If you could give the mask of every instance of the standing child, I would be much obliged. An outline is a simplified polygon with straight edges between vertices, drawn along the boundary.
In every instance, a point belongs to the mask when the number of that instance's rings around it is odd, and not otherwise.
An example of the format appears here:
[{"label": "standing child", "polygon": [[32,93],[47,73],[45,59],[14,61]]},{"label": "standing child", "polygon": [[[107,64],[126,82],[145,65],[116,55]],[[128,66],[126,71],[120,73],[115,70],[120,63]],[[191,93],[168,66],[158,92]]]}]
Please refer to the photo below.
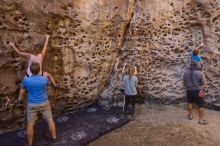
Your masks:
[{"label": "standing child", "polygon": [[128,74],[127,72],[123,77],[124,89],[125,98],[125,102],[124,113],[126,114],[128,109],[128,105],[130,102],[130,100],[132,105],[131,116],[133,120],[134,118],[135,108],[135,104],[137,96],[137,89],[138,79],[136,75],[135,76],[135,71],[136,69],[132,67],[131,66],[128,70]]}]

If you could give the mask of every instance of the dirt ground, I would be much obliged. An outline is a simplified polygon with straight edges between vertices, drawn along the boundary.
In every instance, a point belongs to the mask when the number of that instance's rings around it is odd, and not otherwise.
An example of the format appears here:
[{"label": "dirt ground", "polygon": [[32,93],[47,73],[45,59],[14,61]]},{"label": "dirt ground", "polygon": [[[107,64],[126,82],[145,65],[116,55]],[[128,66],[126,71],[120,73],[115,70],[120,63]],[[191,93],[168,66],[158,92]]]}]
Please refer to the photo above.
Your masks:
[{"label": "dirt ground", "polygon": [[210,123],[207,125],[198,125],[198,115],[197,110],[194,110],[194,115],[193,120],[188,120],[186,117],[187,114],[186,105],[167,106],[155,105],[142,105],[137,105],[136,112],[136,118],[132,121],[120,128],[105,135],[101,137],[95,141],[89,144],[89,146],[220,146],[220,116],[219,111],[206,110],[206,117]]}]

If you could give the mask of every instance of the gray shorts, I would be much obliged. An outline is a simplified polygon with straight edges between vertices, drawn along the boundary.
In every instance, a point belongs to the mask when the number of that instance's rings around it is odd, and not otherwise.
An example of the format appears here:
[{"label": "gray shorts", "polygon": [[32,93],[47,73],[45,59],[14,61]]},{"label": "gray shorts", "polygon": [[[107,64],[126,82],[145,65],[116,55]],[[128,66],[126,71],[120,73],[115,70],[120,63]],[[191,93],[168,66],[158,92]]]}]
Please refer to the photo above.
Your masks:
[{"label": "gray shorts", "polygon": [[38,119],[38,112],[40,112],[45,120],[47,120],[53,117],[52,115],[51,108],[49,102],[41,104],[28,104],[27,111],[27,121],[28,123],[33,122]]}]

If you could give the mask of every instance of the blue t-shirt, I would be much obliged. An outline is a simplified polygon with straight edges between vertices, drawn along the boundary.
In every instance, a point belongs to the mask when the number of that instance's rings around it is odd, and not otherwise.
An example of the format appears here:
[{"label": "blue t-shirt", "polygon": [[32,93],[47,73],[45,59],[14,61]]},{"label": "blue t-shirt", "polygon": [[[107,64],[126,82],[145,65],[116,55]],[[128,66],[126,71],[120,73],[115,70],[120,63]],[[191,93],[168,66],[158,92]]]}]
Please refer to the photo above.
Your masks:
[{"label": "blue t-shirt", "polygon": [[137,95],[136,83],[138,80],[137,76],[132,76],[131,80],[129,77],[129,75],[125,75],[123,78],[124,86],[125,91],[123,92],[127,95]]},{"label": "blue t-shirt", "polygon": [[192,62],[202,62],[202,60],[200,56],[196,56],[193,52],[192,55]]},{"label": "blue t-shirt", "polygon": [[27,90],[28,92],[28,104],[40,104],[48,102],[47,89],[47,87],[49,83],[48,78],[44,76],[40,76],[38,75],[36,76],[31,76],[27,78],[24,79],[22,84],[22,88]]}]

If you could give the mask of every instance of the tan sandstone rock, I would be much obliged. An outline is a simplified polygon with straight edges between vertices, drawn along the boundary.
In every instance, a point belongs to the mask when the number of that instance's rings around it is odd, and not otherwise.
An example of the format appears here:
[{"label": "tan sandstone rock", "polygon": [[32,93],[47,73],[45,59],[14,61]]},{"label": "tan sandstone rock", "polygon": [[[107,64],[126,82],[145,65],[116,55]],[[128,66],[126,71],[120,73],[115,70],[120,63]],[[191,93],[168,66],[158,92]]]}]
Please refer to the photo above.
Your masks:
[{"label": "tan sandstone rock", "polygon": [[63,1],[47,0],[0,0],[0,7],[0,88],[0,121],[1,129],[13,128],[22,124],[22,114],[24,107],[13,107],[12,102],[18,95],[19,86],[24,76],[27,65],[27,60],[23,59],[16,54],[8,44],[9,41],[15,41],[17,47],[23,51],[32,52],[35,50],[41,50],[45,41],[44,34],[50,34],[51,36],[44,64],[44,70],[50,72],[54,77],[56,81],[60,83],[62,89],[56,90],[49,88],[49,97],[55,114],[61,113],[70,110],[78,109],[89,105],[100,99],[101,103],[107,105],[121,105],[120,82],[124,63],[137,66],[141,96],[157,100],[172,102],[179,100],[184,99],[185,93],[182,83],[182,76],[184,71],[189,65],[192,50],[202,41],[206,46],[202,53],[204,64],[204,69],[208,82],[207,102],[213,104],[217,104],[220,97],[219,89],[220,85],[219,75],[220,71],[219,67],[220,37],[220,19],[219,0],[113,0],[109,1],[105,0],[67,0]]}]

